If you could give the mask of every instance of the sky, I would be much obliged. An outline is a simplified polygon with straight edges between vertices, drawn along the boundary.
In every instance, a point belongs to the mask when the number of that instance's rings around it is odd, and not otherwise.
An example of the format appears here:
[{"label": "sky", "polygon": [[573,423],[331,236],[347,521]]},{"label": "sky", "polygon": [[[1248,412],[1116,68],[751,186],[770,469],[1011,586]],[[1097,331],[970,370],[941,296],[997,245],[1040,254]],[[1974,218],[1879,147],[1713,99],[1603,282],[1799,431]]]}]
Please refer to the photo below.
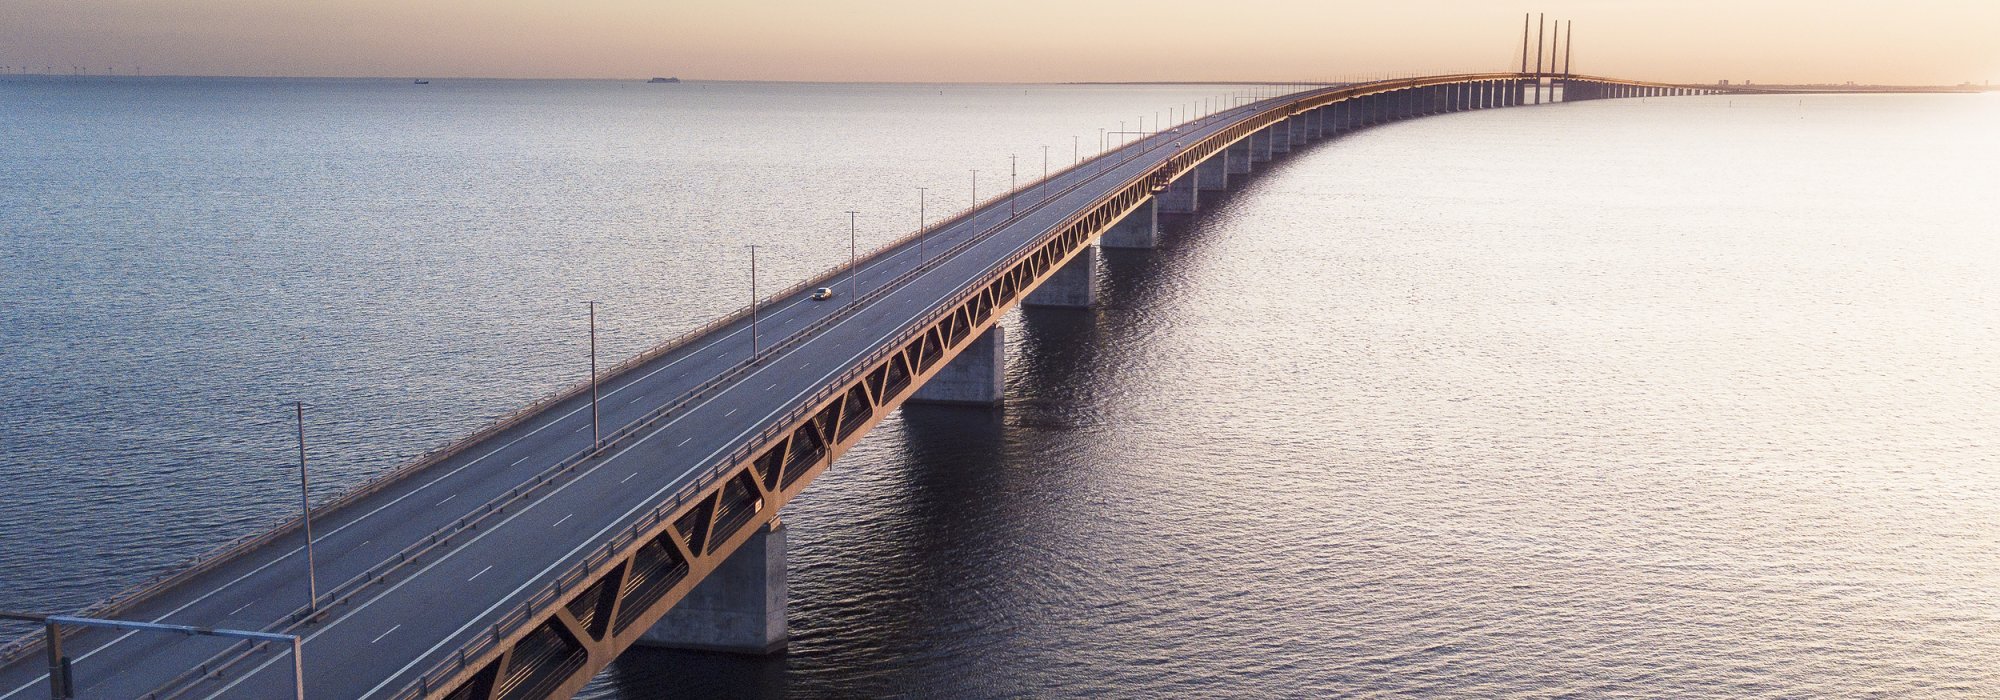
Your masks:
[{"label": "sky", "polygon": [[123,74],[559,78],[634,78],[658,75],[698,79],[896,82],[1299,81],[1519,68],[1523,11],[1574,21],[1576,73],[1679,82],[1743,81],[1953,84],[2000,79],[2000,0],[1561,0],[1530,6],[1481,0],[1007,0],[10,0],[0,0],[0,66]]}]

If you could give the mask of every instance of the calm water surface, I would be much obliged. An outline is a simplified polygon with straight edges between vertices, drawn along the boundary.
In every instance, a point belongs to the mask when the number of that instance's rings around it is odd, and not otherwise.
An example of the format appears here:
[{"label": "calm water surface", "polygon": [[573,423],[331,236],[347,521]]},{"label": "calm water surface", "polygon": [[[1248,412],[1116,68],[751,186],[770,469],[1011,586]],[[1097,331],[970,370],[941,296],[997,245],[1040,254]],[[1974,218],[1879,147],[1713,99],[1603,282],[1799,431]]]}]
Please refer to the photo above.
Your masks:
[{"label": "calm water surface", "polygon": [[[1015,313],[1004,410],[913,408],[893,417],[790,507],[792,651],[771,661],[647,650],[630,653],[585,694],[590,698],[939,696],[1986,697],[2000,694],[2000,322],[1999,188],[2000,100],[1988,95],[1627,100],[1444,116],[1375,129],[1295,153],[1169,232],[1162,250],[1105,254],[1101,309]],[[0,82],[0,143],[0,194],[0,607],[75,607],[287,511],[287,399],[311,400],[327,494],[575,377],[581,361],[581,299],[606,299],[607,354],[627,354],[742,302],[741,245],[772,245],[774,287],[840,259],[847,209],[863,210],[863,236],[883,241],[915,223],[915,185],[930,185],[938,209],[964,205],[973,167],[996,192],[1012,151],[1039,173],[1041,144],[1092,150],[1096,129],[1213,91],[1178,87],[686,85],[671,93],[614,83],[437,83],[425,94],[382,83],[227,81],[178,86],[102,81],[63,85]]]}]

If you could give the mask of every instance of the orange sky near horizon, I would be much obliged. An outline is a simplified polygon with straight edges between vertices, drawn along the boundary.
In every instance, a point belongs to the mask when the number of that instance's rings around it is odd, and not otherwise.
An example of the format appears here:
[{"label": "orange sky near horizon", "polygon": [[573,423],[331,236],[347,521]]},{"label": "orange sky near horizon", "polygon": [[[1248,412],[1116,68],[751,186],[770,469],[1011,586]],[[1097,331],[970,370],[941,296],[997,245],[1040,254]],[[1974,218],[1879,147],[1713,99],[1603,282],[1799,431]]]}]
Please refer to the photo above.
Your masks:
[{"label": "orange sky near horizon", "polygon": [[881,0],[720,2],[613,0],[11,0],[0,5],[0,65],[130,74],[566,78],[634,78],[668,74],[693,79],[836,81],[1269,81],[1339,79],[1397,74],[1508,70],[1518,66],[1522,11],[1533,10],[1576,22],[1575,71],[1581,73],[1678,82],[1740,81],[1953,84],[2000,79],[2000,0],[1912,0],[1892,3],[1845,0],[1560,0],[1533,7],[1479,0],[1415,0],[1395,3],[1279,0],[1012,0],[1000,3]]}]

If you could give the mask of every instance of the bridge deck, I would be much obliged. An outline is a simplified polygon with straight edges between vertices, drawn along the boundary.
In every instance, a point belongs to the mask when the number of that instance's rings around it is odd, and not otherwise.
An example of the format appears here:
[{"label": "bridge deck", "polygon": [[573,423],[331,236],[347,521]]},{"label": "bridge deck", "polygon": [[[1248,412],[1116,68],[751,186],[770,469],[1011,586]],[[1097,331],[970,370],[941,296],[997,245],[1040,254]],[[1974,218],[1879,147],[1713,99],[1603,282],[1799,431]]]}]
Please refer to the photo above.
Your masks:
[{"label": "bridge deck", "polygon": [[[1422,96],[1381,103],[1405,117],[1442,111],[1440,98],[1465,102],[1467,91],[1440,87],[1456,81],[1505,82],[1519,91],[1518,75],[1491,74],[1411,79],[1301,93],[1238,107],[1156,134],[1016,192],[1017,216],[1004,196],[930,232],[922,246],[933,259],[920,265],[918,242],[908,241],[872,258],[856,273],[861,294],[851,293],[844,276],[827,283],[840,291],[832,300],[812,301],[803,289],[770,302],[759,321],[767,354],[753,364],[747,319],[723,323],[604,382],[600,409],[607,434],[629,425],[604,453],[579,457],[592,443],[588,392],[549,405],[426,466],[404,473],[315,516],[315,550],[325,614],[309,624],[298,621],[306,591],[301,535],[286,529],[132,598],[114,612],[122,619],[302,634],[305,683],[315,697],[393,697],[401,693],[441,663],[463,664],[458,654],[597,550],[695,488],[710,488],[711,468],[783,428],[881,353],[908,341],[908,328],[962,302],[991,269],[1041,247],[1085,211],[1103,212],[1108,198],[1170,170],[1181,173],[1208,150],[1182,155],[1189,145],[1216,134],[1232,140],[1310,100],[1317,107],[1332,99],[1396,89],[1438,87]],[[222,655],[224,643],[90,628],[65,639],[80,697],[288,697],[292,689],[291,663],[273,651],[246,657]],[[0,699],[40,697],[47,681],[41,656],[23,654],[0,666]]]},{"label": "bridge deck", "polygon": [[[833,300],[813,301],[802,292],[769,303],[758,322],[767,348],[817,321],[831,322],[598,459],[591,460],[478,528],[368,586],[353,581],[591,444],[589,394],[562,401],[436,464],[315,518],[315,550],[321,594],[354,595],[320,623],[294,629],[290,623],[305,599],[303,539],[292,531],[122,608],[119,618],[304,634],[305,683],[317,697],[369,697],[398,689],[573,560],[688,483],[696,470],[732,450],[886,341],[883,335],[947,303],[968,279],[1055,228],[1106,193],[1157,167],[1176,150],[1170,144],[1199,138],[1272,104],[1268,102],[1233,109],[1126,146],[1109,157],[1054,175],[1046,186],[1017,193],[1022,213],[1011,222],[1004,197],[928,235],[924,247],[931,255],[984,233],[986,237],[857,308],[842,277]],[[194,683],[184,697],[287,698],[292,684],[290,662],[265,652],[221,679],[196,679],[188,673],[224,646],[179,637],[92,629],[65,640],[80,697],[137,698],[177,683]],[[743,365],[752,353],[747,321],[736,321],[604,383],[600,405],[605,430],[628,423]],[[856,275],[863,295],[919,268],[917,245],[911,241],[872,261]],[[0,699],[41,697],[47,671],[38,654],[0,668]]]}]

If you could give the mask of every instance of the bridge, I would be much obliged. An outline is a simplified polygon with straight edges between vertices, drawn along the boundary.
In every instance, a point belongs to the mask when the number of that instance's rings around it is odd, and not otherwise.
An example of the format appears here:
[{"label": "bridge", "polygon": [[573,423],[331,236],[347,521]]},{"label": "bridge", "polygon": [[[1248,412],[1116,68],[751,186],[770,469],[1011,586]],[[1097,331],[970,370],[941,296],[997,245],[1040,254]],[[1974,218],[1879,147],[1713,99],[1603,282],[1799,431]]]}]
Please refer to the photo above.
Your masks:
[{"label": "bridge", "polygon": [[[0,698],[568,698],[629,646],[646,643],[767,653],[785,643],[782,508],[891,412],[906,402],[993,404],[1002,396],[1002,315],[1015,306],[1088,307],[1097,247],[1151,248],[1157,243],[1160,216],[1197,212],[1208,193],[1230,188],[1281,154],[1355,130],[1425,115],[1596,99],[1707,94],[1725,89],[1558,74],[1514,72],[1433,76],[1319,87],[1218,111],[1150,134],[992,199],[620,364],[594,383],[570,387],[313,509],[311,520],[282,523],[0,647]],[[820,286],[837,290],[832,299],[812,298]],[[209,637],[218,628],[248,633]]]}]

